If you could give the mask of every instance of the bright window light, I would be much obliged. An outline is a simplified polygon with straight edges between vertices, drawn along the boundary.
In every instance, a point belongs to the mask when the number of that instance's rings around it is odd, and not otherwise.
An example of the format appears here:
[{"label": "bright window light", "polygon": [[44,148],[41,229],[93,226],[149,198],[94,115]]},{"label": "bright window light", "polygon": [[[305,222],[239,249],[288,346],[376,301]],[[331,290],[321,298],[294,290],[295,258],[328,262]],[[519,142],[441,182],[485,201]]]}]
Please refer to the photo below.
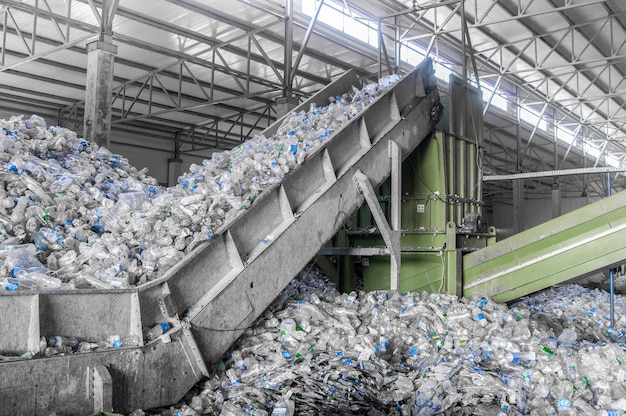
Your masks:
[{"label": "bright window light", "polygon": [[313,16],[315,13],[317,6],[318,1],[316,0],[302,0],[301,6],[302,8],[302,13],[308,16]]},{"label": "bright window light", "polygon": [[[502,96],[496,93],[491,100],[491,107],[496,107],[503,111],[508,111],[508,101]],[[488,85],[481,84],[481,88],[483,91],[483,101],[486,102],[490,99],[489,98],[493,92],[493,88]]]},{"label": "bright window light", "polygon": [[332,22],[336,22],[336,28],[342,30],[343,30],[343,13],[336,9],[328,5],[326,2],[322,9],[318,17],[319,21],[326,23]]},{"label": "bright window light", "polygon": [[569,145],[575,140],[575,136],[573,133],[563,129],[559,128],[557,128],[556,135],[557,139],[561,140]]},{"label": "bright window light", "polygon": [[583,146],[584,151],[590,156],[594,158],[598,158],[601,154],[601,150],[594,146],[586,143],[584,143]]},{"label": "bright window light", "polygon": [[411,65],[415,66],[422,62],[425,56],[425,54],[408,45],[404,42],[401,46],[400,52],[401,60]]},{"label": "bright window light", "polygon": [[449,82],[449,77],[452,73],[450,69],[447,68],[441,64],[435,62],[434,65],[435,76],[439,79],[447,83]]},{"label": "bright window light", "polygon": [[[420,48],[413,44],[402,43],[400,51],[400,56],[402,61],[407,63],[410,65],[416,66],[423,61],[426,55],[424,50]],[[437,78],[447,83],[449,82],[449,77],[452,71],[439,62],[435,61],[433,63],[435,74]]]},{"label": "bright window light", "polygon": [[606,164],[612,167],[620,167],[621,165],[620,161],[616,158],[612,156],[608,155],[607,154],[606,160]]},{"label": "bright window light", "polygon": [[[414,66],[423,61],[426,55],[425,50],[413,44],[402,43],[400,51],[400,55],[402,61]],[[441,63],[434,60],[433,65],[436,77],[441,80],[447,83],[449,82],[449,77],[452,71]]]},{"label": "bright window light", "polygon": [[[346,9],[343,4],[338,3],[326,0],[323,5],[317,20],[352,37],[374,47],[378,47],[378,34],[377,25],[373,22],[369,22],[358,16],[350,14],[350,10]],[[302,13],[310,17],[314,16],[320,0],[302,0]]]},{"label": "bright window light", "polygon": [[520,116],[521,120],[525,121],[532,125],[537,127],[542,130],[547,130],[547,125],[546,121],[541,119],[537,114],[524,107],[520,107]]}]

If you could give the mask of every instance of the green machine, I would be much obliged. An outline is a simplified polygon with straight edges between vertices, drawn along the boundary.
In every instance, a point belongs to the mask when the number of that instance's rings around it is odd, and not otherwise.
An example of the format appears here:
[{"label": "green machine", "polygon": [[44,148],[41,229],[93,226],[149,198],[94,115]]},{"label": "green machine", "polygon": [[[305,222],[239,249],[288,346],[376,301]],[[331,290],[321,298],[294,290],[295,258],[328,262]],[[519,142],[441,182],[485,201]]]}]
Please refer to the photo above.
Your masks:
[{"label": "green machine", "polygon": [[362,276],[364,291],[394,288],[403,291],[422,291],[448,293],[468,297],[478,294],[489,296],[498,302],[507,302],[540,290],[622,265],[626,259],[626,191],[622,191],[497,242],[494,228],[482,224],[481,216],[483,208],[480,169],[482,157],[482,98],[479,90],[466,84],[459,78],[451,77],[449,95],[440,98],[445,110],[434,131],[427,137],[398,166],[394,185],[394,173],[376,189],[375,196],[350,217],[343,228],[319,253],[317,262],[343,292],[353,290],[355,276]]},{"label": "green machine", "polygon": [[[399,236],[400,256],[399,291],[417,291],[444,292],[462,295],[462,255],[477,250],[495,242],[495,228],[482,225],[481,217],[483,204],[479,170],[482,148],[482,95],[480,90],[465,83],[459,78],[451,76],[449,96],[440,97],[444,108],[442,118],[431,135],[423,140],[401,165],[401,180],[399,196],[400,216],[397,232]],[[363,289],[368,291],[391,288],[390,253],[369,206],[364,205],[320,254],[330,255],[331,261],[323,257],[317,260],[327,274],[336,280],[341,290],[350,290],[353,286],[354,273],[363,277]],[[393,199],[392,185],[390,177],[375,192],[387,222],[392,223]]]},{"label": "green machine", "polygon": [[[471,166],[475,171],[476,165],[470,165],[469,157],[460,160],[460,154],[474,152],[476,146],[448,133],[436,132],[422,143],[418,149],[404,161],[402,168],[401,219],[400,240],[401,256],[400,291],[413,291],[446,292],[460,295],[460,259],[463,254],[485,247],[489,243],[495,241],[495,230],[485,231],[481,221],[481,201],[471,195],[471,184],[464,177],[463,169],[454,169],[458,164]],[[368,291],[390,288],[390,260],[388,256],[361,256],[352,260],[363,277],[364,290]],[[351,247],[384,247],[385,243],[376,229],[369,209],[366,205],[358,213],[351,229],[344,231]],[[388,182],[379,189],[379,198],[385,212],[389,212],[390,198]]]}]

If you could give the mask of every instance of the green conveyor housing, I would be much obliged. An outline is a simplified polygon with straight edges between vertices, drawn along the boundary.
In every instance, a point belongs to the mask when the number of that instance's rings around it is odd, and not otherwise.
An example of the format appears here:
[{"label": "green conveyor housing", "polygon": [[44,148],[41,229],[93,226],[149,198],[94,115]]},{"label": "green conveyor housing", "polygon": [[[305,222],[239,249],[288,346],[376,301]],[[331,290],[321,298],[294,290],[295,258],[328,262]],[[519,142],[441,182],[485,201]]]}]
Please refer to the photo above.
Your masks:
[{"label": "green conveyor housing", "polygon": [[469,297],[476,293],[488,295],[498,302],[506,302],[572,279],[585,276],[622,264],[626,258],[626,190],[618,193],[498,242],[463,257],[463,296]]}]

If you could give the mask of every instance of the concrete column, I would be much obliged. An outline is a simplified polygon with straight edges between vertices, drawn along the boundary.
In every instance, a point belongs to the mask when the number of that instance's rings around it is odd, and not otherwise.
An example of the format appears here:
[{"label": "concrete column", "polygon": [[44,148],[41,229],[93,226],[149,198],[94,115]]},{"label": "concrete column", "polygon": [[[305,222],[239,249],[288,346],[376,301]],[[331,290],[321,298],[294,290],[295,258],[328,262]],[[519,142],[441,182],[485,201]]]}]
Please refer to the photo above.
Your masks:
[{"label": "concrete column", "polygon": [[183,160],[180,158],[169,158],[168,161],[168,186],[173,186],[177,184],[177,181],[180,176],[182,172],[182,164]]},{"label": "concrete column", "polygon": [[299,102],[298,98],[292,97],[280,97],[275,100],[276,106],[277,119],[288,113],[294,108],[298,106]]},{"label": "concrete column", "polygon": [[524,230],[524,179],[514,179],[513,182],[513,227],[514,235]]},{"label": "concrete column", "polygon": [[552,186],[551,194],[552,206],[552,218],[555,218],[561,215],[561,196],[560,185],[558,181],[555,181]]},{"label": "concrete column", "polygon": [[112,44],[112,35],[101,34],[99,39],[87,45],[87,69],[85,99],[84,127],[83,134],[86,140],[93,141],[102,146],[109,147],[110,141],[111,117],[111,111],[114,57],[117,52],[117,46]]}]

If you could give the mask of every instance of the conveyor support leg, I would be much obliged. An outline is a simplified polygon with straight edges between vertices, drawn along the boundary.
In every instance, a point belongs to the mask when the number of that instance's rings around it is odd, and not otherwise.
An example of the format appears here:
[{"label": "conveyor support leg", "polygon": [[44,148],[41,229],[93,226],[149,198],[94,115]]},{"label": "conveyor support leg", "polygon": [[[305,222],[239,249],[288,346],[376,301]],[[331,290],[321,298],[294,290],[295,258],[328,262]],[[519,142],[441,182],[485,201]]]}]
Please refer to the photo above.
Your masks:
[{"label": "conveyor support leg", "polygon": [[97,366],[89,368],[89,376],[92,381],[92,386],[94,408],[94,412],[109,412],[113,410],[112,401],[112,378],[105,366]]},{"label": "conveyor support leg", "polygon": [[368,177],[359,170],[354,174],[354,180],[359,190],[363,195],[369,207],[381,234],[390,252],[391,258],[391,263],[390,290],[398,290],[400,286],[400,264],[401,260],[400,245],[400,233],[390,228],[376,196]]}]

